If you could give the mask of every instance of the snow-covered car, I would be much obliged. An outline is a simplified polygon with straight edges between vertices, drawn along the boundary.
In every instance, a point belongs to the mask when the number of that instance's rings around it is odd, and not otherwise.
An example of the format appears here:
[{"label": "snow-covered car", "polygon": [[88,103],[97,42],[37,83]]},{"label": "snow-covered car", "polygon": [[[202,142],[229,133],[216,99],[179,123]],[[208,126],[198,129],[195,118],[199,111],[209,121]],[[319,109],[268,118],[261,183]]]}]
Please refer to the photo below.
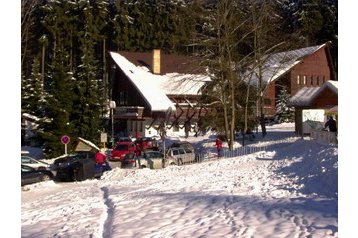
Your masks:
[{"label": "snow-covered car", "polygon": [[29,166],[21,164],[21,186],[22,186],[39,182],[45,181],[52,180],[54,176],[53,175],[51,171],[47,170],[40,169],[35,169]]},{"label": "snow-covered car", "polygon": [[26,156],[22,155],[21,158],[21,164],[24,165],[31,167],[37,170],[42,170],[49,169],[50,165],[50,164],[47,163],[33,158],[29,156]]}]

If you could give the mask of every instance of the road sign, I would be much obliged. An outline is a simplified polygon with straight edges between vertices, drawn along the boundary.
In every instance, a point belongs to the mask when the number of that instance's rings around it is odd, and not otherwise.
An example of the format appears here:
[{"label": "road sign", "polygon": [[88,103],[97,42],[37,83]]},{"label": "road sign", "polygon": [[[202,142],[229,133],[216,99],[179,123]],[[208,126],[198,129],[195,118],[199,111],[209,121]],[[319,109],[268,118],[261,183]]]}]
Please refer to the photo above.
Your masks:
[{"label": "road sign", "polygon": [[70,141],[70,137],[66,135],[63,135],[61,138],[61,143],[67,145]]},{"label": "road sign", "polygon": [[100,142],[105,143],[107,142],[107,133],[101,133],[100,138]]}]

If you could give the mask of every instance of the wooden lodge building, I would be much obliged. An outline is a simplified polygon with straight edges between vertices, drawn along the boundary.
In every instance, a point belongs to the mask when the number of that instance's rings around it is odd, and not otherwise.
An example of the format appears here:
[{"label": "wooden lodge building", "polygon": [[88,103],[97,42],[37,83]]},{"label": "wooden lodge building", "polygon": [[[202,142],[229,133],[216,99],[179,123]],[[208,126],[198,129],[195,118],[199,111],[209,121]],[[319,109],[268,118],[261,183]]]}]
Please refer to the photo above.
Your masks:
[{"label": "wooden lodge building", "polygon": [[[161,54],[160,49],[149,53],[121,52],[110,52],[111,60],[111,100],[115,101],[116,106],[113,112],[114,126],[114,135],[121,135],[155,136],[162,132],[165,124],[167,134],[185,135],[185,130],[194,132],[201,117],[209,110],[200,104],[200,88],[210,79],[199,65],[200,59],[176,55]],[[276,112],[276,101],[282,87],[286,87],[292,97],[302,88],[319,87],[329,80],[336,81],[332,61],[329,51],[329,43],[320,45],[273,54],[263,59],[264,64],[262,68],[263,82],[265,86],[264,97],[265,116],[273,118]],[[250,79],[250,84],[259,86],[256,69]]]},{"label": "wooden lodge building", "polygon": [[185,134],[185,130],[194,132],[197,128],[197,124],[200,118],[206,113],[207,109],[199,103],[200,93],[199,89],[210,79],[202,73],[202,68],[200,68],[197,59],[183,56],[161,54],[160,50],[155,50],[151,53],[119,52],[109,52],[112,59],[112,83],[111,87],[112,91],[112,99],[117,104],[113,114],[114,122],[114,135],[130,135],[143,137],[159,135],[163,130],[165,124],[166,134]]}]

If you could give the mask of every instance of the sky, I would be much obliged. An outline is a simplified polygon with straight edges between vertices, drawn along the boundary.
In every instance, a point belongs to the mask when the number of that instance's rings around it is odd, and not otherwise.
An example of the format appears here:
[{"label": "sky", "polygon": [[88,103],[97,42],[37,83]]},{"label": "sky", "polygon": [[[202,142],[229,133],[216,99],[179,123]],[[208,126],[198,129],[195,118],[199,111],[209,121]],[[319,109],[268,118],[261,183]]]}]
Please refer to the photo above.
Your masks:
[{"label": "sky", "polygon": [[[285,123],[268,127],[268,137],[262,139],[260,134],[247,146],[264,149],[255,153],[224,158],[210,157],[200,163],[169,167],[157,170],[143,169],[125,169],[115,168],[105,173],[100,180],[88,180],[80,182],[57,183],[50,181],[26,186],[26,191],[21,191],[21,229],[22,237],[193,237],[338,237],[338,146],[294,136],[294,123]],[[199,137],[188,137],[189,141],[213,155],[215,154],[215,134]],[[169,140],[185,140],[181,136]],[[235,147],[241,149],[240,144],[236,142]]]}]

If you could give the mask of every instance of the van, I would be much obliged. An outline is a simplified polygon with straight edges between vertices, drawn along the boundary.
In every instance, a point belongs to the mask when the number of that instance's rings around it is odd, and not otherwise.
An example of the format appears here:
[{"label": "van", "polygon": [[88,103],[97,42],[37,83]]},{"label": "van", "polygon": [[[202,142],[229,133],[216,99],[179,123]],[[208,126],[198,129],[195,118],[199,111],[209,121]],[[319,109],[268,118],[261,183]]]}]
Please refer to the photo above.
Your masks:
[{"label": "van", "polygon": [[195,152],[187,148],[179,147],[172,147],[170,148],[169,148],[166,154],[167,158],[167,163],[170,165],[181,165],[185,163],[191,163],[195,161]]}]

